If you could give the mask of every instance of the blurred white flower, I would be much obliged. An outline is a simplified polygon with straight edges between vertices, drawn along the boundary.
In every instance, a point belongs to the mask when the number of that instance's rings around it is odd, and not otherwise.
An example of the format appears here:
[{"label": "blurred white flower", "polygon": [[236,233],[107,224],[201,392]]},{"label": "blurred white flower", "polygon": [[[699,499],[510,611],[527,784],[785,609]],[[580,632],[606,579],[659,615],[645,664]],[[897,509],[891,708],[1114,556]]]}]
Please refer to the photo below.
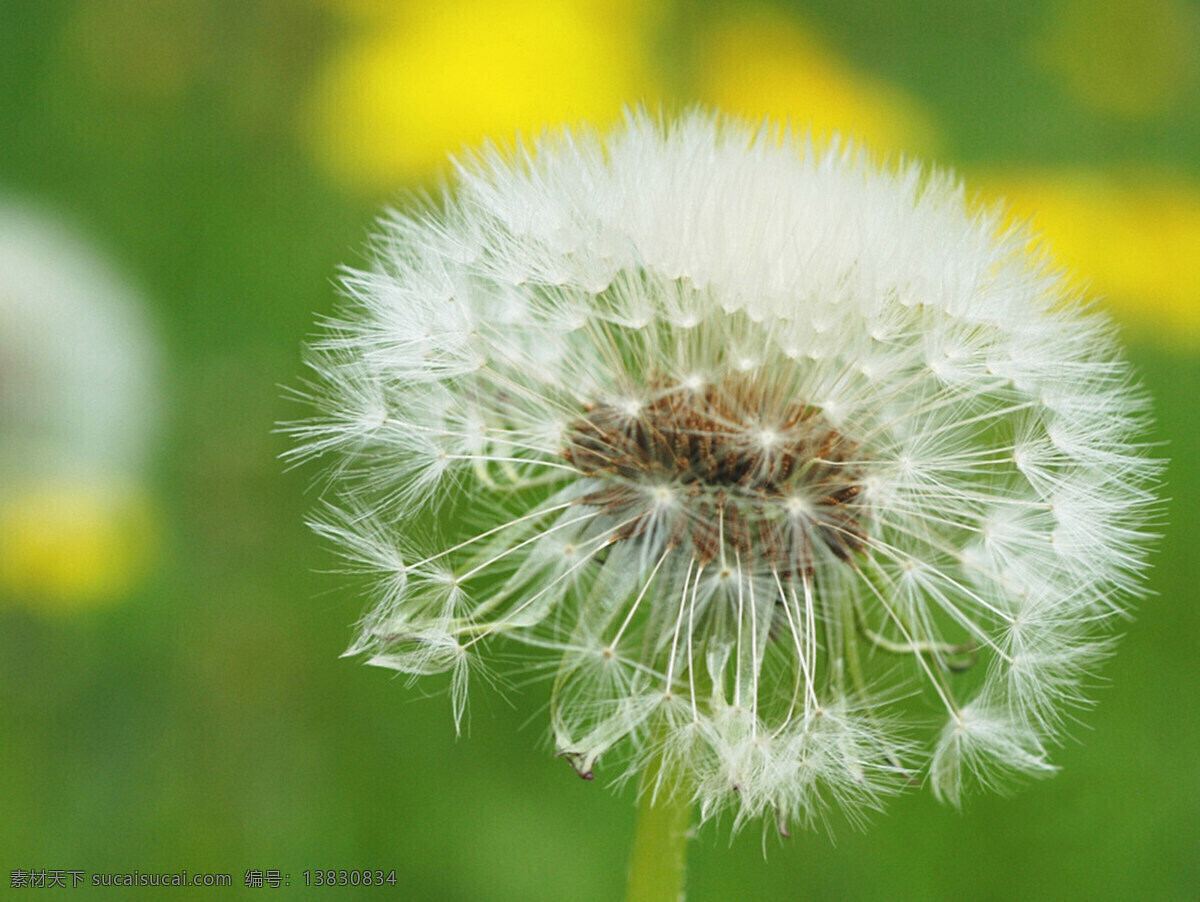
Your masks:
[{"label": "blurred white flower", "polygon": [[487,647],[521,648],[518,669],[553,661],[550,713],[557,750],[585,777],[612,755],[629,774],[659,755],[707,817],[728,808],[737,824],[759,816],[808,824],[832,803],[853,815],[927,772],[935,794],[957,804],[966,783],[1052,770],[1045,750],[1104,643],[1103,626],[1138,588],[1155,467],[1139,443],[1146,407],[1105,322],[1028,251],[1028,235],[1005,228],[1003,211],[970,211],[955,180],[912,164],[884,170],[845,146],[817,152],[802,138],[697,114],[667,125],[635,113],[607,139],[580,130],[546,137],[509,155],[491,148],[459,167],[460,187],[433,210],[389,215],[373,248],[373,266],[344,277],[349,304],[311,349],[321,418],[296,426],[297,457],[334,453],[329,499],[315,526],[377,583],[378,603],[349,652],[410,675],[450,671],[456,716],[462,715],[468,671]]},{"label": "blurred white flower", "polygon": [[158,415],[157,349],[137,296],[96,252],[47,214],[9,202],[0,206],[0,597],[20,599],[42,607],[69,608],[117,598],[143,573],[148,555],[150,507],[144,485],[144,472]]}]

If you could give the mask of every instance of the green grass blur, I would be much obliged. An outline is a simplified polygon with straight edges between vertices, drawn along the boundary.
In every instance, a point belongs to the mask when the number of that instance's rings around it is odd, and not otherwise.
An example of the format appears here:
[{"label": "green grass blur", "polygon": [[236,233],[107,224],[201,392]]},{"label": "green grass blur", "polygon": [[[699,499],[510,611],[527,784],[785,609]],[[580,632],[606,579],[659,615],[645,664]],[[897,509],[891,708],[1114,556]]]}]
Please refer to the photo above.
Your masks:
[{"label": "green grass blur", "polygon": [[[347,28],[329,4],[264,0],[0,0],[0,192],[62,215],[91,238],[146,294],[165,349],[167,417],[152,488],[161,512],[159,563],[131,597],[99,609],[58,616],[0,603],[0,896],[15,868],[231,872],[235,889],[171,889],[158,894],[180,899],[304,897],[302,871],[321,868],[395,868],[397,889],[333,889],[322,896],[427,900],[606,900],[620,898],[633,822],[633,793],[582,782],[551,754],[544,726],[545,685],[501,692],[477,682],[471,696],[469,734],[456,741],[448,702],[435,681],[411,689],[385,672],[338,659],[365,601],[344,590],[331,554],[303,525],[314,469],[286,471],[276,457],[288,444],[272,427],[305,411],[282,396],[301,374],[300,348],[317,315],[332,311],[337,266],[355,262],[375,213],[400,195],[350,191],[320,171],[298,136],[294,118],[315,69]],[[1098,701],[1055,758],[1063,772],[1007,797],[976,797],[962,815],[938,806],[925,791],[907,794],[861,833],[835,820],[835,839],[819,832],[766,842],[752,829],[730,843],[723,826],[706,827],[691,847],[690,900],[1194,899],[1200,885],[1199,605],[1200,491],[1200,357],[1186,347],[1156,342],[1149,329],[1128,349],[1156,400],[1156,439],[1166,443],[1169,501],[1152,587],[1093,694]],[[794,7],[852,64],[921,98],[944,132],[940,161],[966,169],[1021,165],[1155,165],[1200,180],[1200,97],[1193,73],[1167,109],[1141,119],[1082,104],[1031,62],[1031,48],[1058,7],[1000,1],[823,0]],[[664,67],[682,67],[677,47],[714,4],[691,0],[676,7],[659,51]],[[241,888],[248,868],[290,873],[291,890]]]}]

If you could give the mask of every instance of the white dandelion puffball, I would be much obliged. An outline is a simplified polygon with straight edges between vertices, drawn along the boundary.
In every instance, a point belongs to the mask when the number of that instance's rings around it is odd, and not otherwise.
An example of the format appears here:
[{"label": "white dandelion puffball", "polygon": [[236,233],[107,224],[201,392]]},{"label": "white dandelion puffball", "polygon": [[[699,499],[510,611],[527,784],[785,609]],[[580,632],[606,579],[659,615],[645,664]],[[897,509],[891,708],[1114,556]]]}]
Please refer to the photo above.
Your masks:
[{"label": "white dandelion puffball", "polygon": [[374,581],[376,602],[350,651],[409,676],[448,672],[456,717],[464,705],[468,672],[480,661],[549,672],[551,728],[557,751],[587,779],[598,766],[618,778],[656,762],[707,816],[808,825],[831,805],[855,816],[891,791],[922,780],[953,804],[969,786],[1052,771],[1046,751],[1107,640],[1104,627],[1139,588],[1156,465],[1145,454],[1146,402],[1115,347],[1110,324],[1075,296],[1001,211],[972,211],[954,178],[910,164],[882,168],[863,153],[699,113],[669,124],[637,112],[604,137],[583,130],[547,136],[508,153],[489,148],[458,168],[458,187],[436,206],[386,217],[366,269],[345,275],[346,306],[310,349],[320,418],[296,426],[297,456],[334,455],[318,529]]},{"label": "white dandelion puffball", "polygon": [[158,361],[156,342],[144,315],[144,302],[100,254],[50,213],[0,197],[0,494],[29,480],[64,475],[92,477],[95,473],[128,475],[140,473],[151,450],[158,406],[155,378]]},{"label": "white dandelion puffball", "polygon": [[49,212],[29,203],[0,197],[0,608],[16,602],[43,613],[82,611],[126,598],[150,569],[156,547],[154,528],[155,509],[148,475],[161,425],[160,346],[143,299],[101,251]]}]

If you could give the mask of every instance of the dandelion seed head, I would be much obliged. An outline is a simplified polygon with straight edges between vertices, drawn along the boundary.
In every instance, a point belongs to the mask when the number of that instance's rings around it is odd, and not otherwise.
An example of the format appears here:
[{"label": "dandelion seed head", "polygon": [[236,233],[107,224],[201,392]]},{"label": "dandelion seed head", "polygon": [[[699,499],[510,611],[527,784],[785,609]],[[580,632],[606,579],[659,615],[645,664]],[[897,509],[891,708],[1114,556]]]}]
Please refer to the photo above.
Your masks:
[{"label": "dandelion seed head", "polygon": [[580,775],[624,778],[660,758],[706,817],[810,826],[840,808],[853,820],[924,776],[938,796],[956,805],[970,788],[1052,771],[1047,755],[1086,676],[1108,645],[1104,625],[1140,591],[1157,468],[1144,447],[1145,401],[1113,342],[1110,326],[1027,253],[1028,235],[1005,226],[1001,211],[971,209],[953,178],[909,163],[889,169],[838,143],[819,151],[802,138],[697,113],[668,124],[635,112],[610,135],[566,131],[505,152],[490,147],[459,163],[459,183],[437,208],[388,215],[368,270],[345,274],[346,306],[311,349],[320,417],[296,427],[300,455],[332,455],[329,512],[317,527],[379,584],[379,605],[365,617],[352,651],[410,676],[449,670],[456,717],[461,717],[470,663],[505,645],[553,663],[549,723],[558,752]]}]

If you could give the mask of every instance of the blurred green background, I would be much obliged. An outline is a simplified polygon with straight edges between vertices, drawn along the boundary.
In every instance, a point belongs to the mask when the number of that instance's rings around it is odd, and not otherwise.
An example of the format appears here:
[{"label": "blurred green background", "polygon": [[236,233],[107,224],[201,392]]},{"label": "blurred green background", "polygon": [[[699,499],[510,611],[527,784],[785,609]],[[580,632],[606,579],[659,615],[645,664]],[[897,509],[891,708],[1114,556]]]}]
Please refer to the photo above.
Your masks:
[{"label": "blurred green background", "polygon": [[[0,672],[0,895],[16,869],[231,872],[234,889],[164,889],[172,898],[301,896],[305,868],[395,868],[396,889],[333,889],[324,896],[434,900],[619,899],[633,823],[633,793],[582,782],[549,754],[543,684],[501,693],[480,682],[471,694],[469,735],[458,740],[437,680],[415,688],[339,656],[365,603],[333,575],[334,557],[303,525],[315,470],[284,471],[275,423],[306,413],[283,395],[301,376],[300,349],[317,316],[333,310],[338,265],[356,263],[375,214],[447,176],[443,157],[466,143],[562,121],[612,121],[626,100],[674,108],[696,102],[851,132],[887,154],[912,153],[958,169],[981,198],[1008,197],[1115,313],[1156,405],[1155,440],[1167,443],[1169,497],[1151,587],[1093,693],[1098,702],[1055,756],[1062,773],[1007,797],[978,797],[960,815],[913,791],[861,833],[835,818],[835,835],[802,834],[781,842],[708,825],[691,847],[690,899],[1196,899],[1200,893],[1200,604],[1200,516],[1200,6],[1180,0],[1073,0],[1066,2],[827,0],[781,4],[604,0],[395,3],[371,0],[0,0],[0,203],[67,230],[141,299],[140,323],[120,341],[70,334],[70,315],[56,322],[45,349],[9,341],[24,316],[2,296],[21,281],[0,270],[0,366],[7,421],[0,428]],[[91,367],[124,341],[142,346],[144,402],[94,403],[94,432],[51,455],[29,451],[26,430],[71,409],[72,386],[29,376],[64,348]],[[290,873],[292,889],[245,889],[247,868]],[[116,435],[124,452],[101,459],[92,448]],[[89,304],[94,282],[81,278],[76,303]],[[107,890],[113,897],[146,898],[150,890]],[[53,247],[32,267],[56,269]]]}]

